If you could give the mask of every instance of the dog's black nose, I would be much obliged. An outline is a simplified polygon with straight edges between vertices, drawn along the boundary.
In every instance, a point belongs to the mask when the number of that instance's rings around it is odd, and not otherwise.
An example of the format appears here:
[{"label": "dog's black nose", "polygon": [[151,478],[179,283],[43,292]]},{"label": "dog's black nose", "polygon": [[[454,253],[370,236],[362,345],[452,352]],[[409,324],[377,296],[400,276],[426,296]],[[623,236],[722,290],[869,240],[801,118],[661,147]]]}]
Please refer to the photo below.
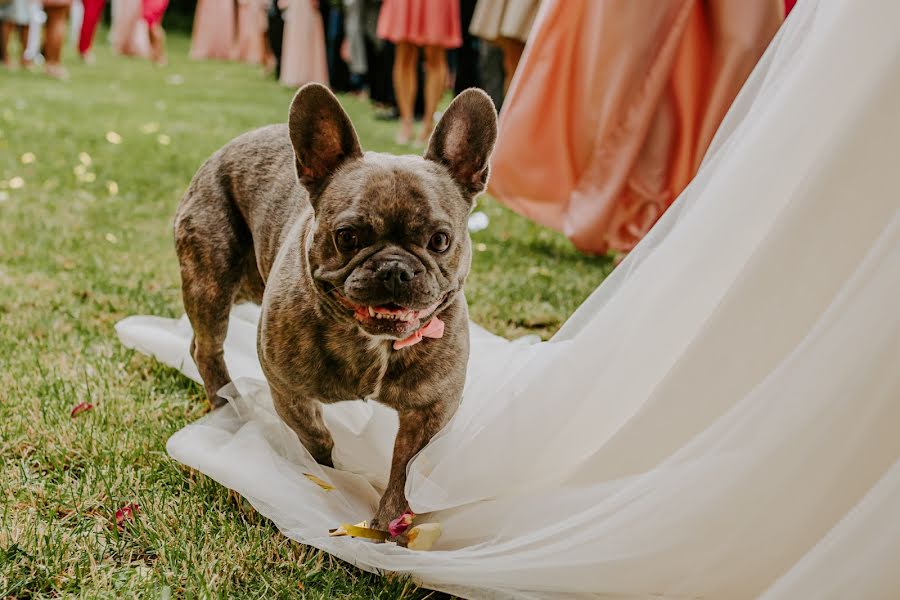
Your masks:
[{"label": "dog's black nose", "polygon": [[414,278],[415,273],[411,267],[401,261],[388,261],[380,266],[378,270],[377,275],[386,285],[390,290],[395,290],[403,286]]}]

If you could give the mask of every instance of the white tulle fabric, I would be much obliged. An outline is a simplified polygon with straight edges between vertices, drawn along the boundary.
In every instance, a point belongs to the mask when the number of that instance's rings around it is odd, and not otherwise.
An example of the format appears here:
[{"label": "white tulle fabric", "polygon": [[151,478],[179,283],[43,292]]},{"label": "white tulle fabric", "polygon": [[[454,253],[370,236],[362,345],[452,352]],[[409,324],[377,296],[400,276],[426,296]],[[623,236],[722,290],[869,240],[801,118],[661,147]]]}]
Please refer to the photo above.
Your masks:
[{"label": "white tulle fabric", "polygon": [[[255,354],[256,308],[236,307],[226,346],[226,359],[235,378],[230,404],[176,433],[167,444],[172,456],[237,491],[293,539],[322,548],[365,569],[406,572],[426,586],[473,598],[877,598],[900,597],[900,352],[900,4],[894,0],[801,0],[728,114],[697,178],[647,238],[548,343],[507,342],[473,326],[473,349],[465,397],[456,417],[410,465],[407,495],[414,510],[442,523],[445,533],[433,551],[421,552],[326,535],[329,528],[370,517],[385,481],[396,418],[378,404],[357,402],[326,407],[326,419],[336,439],[335,470],[319,467],[275,415]],[[187,322],[135,316],[118,325],[121,340],[198,379],[187,349],[191,332]],[[313,472],[338,488],[327,493],[302,476]]]}]

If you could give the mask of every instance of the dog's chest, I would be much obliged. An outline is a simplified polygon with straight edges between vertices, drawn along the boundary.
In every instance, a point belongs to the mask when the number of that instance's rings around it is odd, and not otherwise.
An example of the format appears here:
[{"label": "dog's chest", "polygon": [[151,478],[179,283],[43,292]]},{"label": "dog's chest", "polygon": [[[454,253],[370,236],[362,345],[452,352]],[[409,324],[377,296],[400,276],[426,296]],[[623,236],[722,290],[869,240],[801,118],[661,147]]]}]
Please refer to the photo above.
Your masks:
[{"label": "dog's chest", "polygon": [[316,382],[316,395],[321,401],[329,403],[357,399],[378,399],[381,393],[382,387],[390,362],[390,345],[382,340],[361,340],[360,343],[351,345],[343,344],[337,347],[322,347],[319,363],[320,367],[312,380]]}]

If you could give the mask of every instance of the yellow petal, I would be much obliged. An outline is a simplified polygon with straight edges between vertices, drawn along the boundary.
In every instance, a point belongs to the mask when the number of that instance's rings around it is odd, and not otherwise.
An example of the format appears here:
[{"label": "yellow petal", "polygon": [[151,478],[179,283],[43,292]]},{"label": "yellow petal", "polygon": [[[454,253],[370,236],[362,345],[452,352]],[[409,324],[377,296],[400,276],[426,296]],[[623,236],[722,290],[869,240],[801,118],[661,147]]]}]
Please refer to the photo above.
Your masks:
[{"label": "yellow petal", "polygon": [[442,528],[440,523],[427,523],[415,526],[407,533],[407,547],[412,550],[422,550],[420,551],[430,550],[433,545],[442,535]]},{"label": "yellow petal", "polygon": [[323,480],[312,474],[304,473],[303,475],[309,480],[318,485],[325,491],[330,491],[335,489],[335,487],[327,482]]},{"label": "yellow petal", "polygon": [[381,542],[385,541],[389,537],[389,533],[386,531],[377,530],[362,526],[346,524],[342,524],[339,528],[344,530],[349,537],[369,539]]}]

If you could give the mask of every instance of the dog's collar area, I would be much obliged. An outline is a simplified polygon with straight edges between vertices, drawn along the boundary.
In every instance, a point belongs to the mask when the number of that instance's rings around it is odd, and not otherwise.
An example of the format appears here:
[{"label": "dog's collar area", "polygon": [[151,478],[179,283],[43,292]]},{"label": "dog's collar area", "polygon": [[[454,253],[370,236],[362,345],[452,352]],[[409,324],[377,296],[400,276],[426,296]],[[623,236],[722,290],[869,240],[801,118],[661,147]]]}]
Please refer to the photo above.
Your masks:
[{"label": "dog's collar area", "polygon": [[405,339],[395,341],[393,345],[393,350],[399,350],[403,348],[417,344],[424,338],[438,339],[443,337],[445,326],[444,322],[439,317],[433,317],[421,328]]}]

